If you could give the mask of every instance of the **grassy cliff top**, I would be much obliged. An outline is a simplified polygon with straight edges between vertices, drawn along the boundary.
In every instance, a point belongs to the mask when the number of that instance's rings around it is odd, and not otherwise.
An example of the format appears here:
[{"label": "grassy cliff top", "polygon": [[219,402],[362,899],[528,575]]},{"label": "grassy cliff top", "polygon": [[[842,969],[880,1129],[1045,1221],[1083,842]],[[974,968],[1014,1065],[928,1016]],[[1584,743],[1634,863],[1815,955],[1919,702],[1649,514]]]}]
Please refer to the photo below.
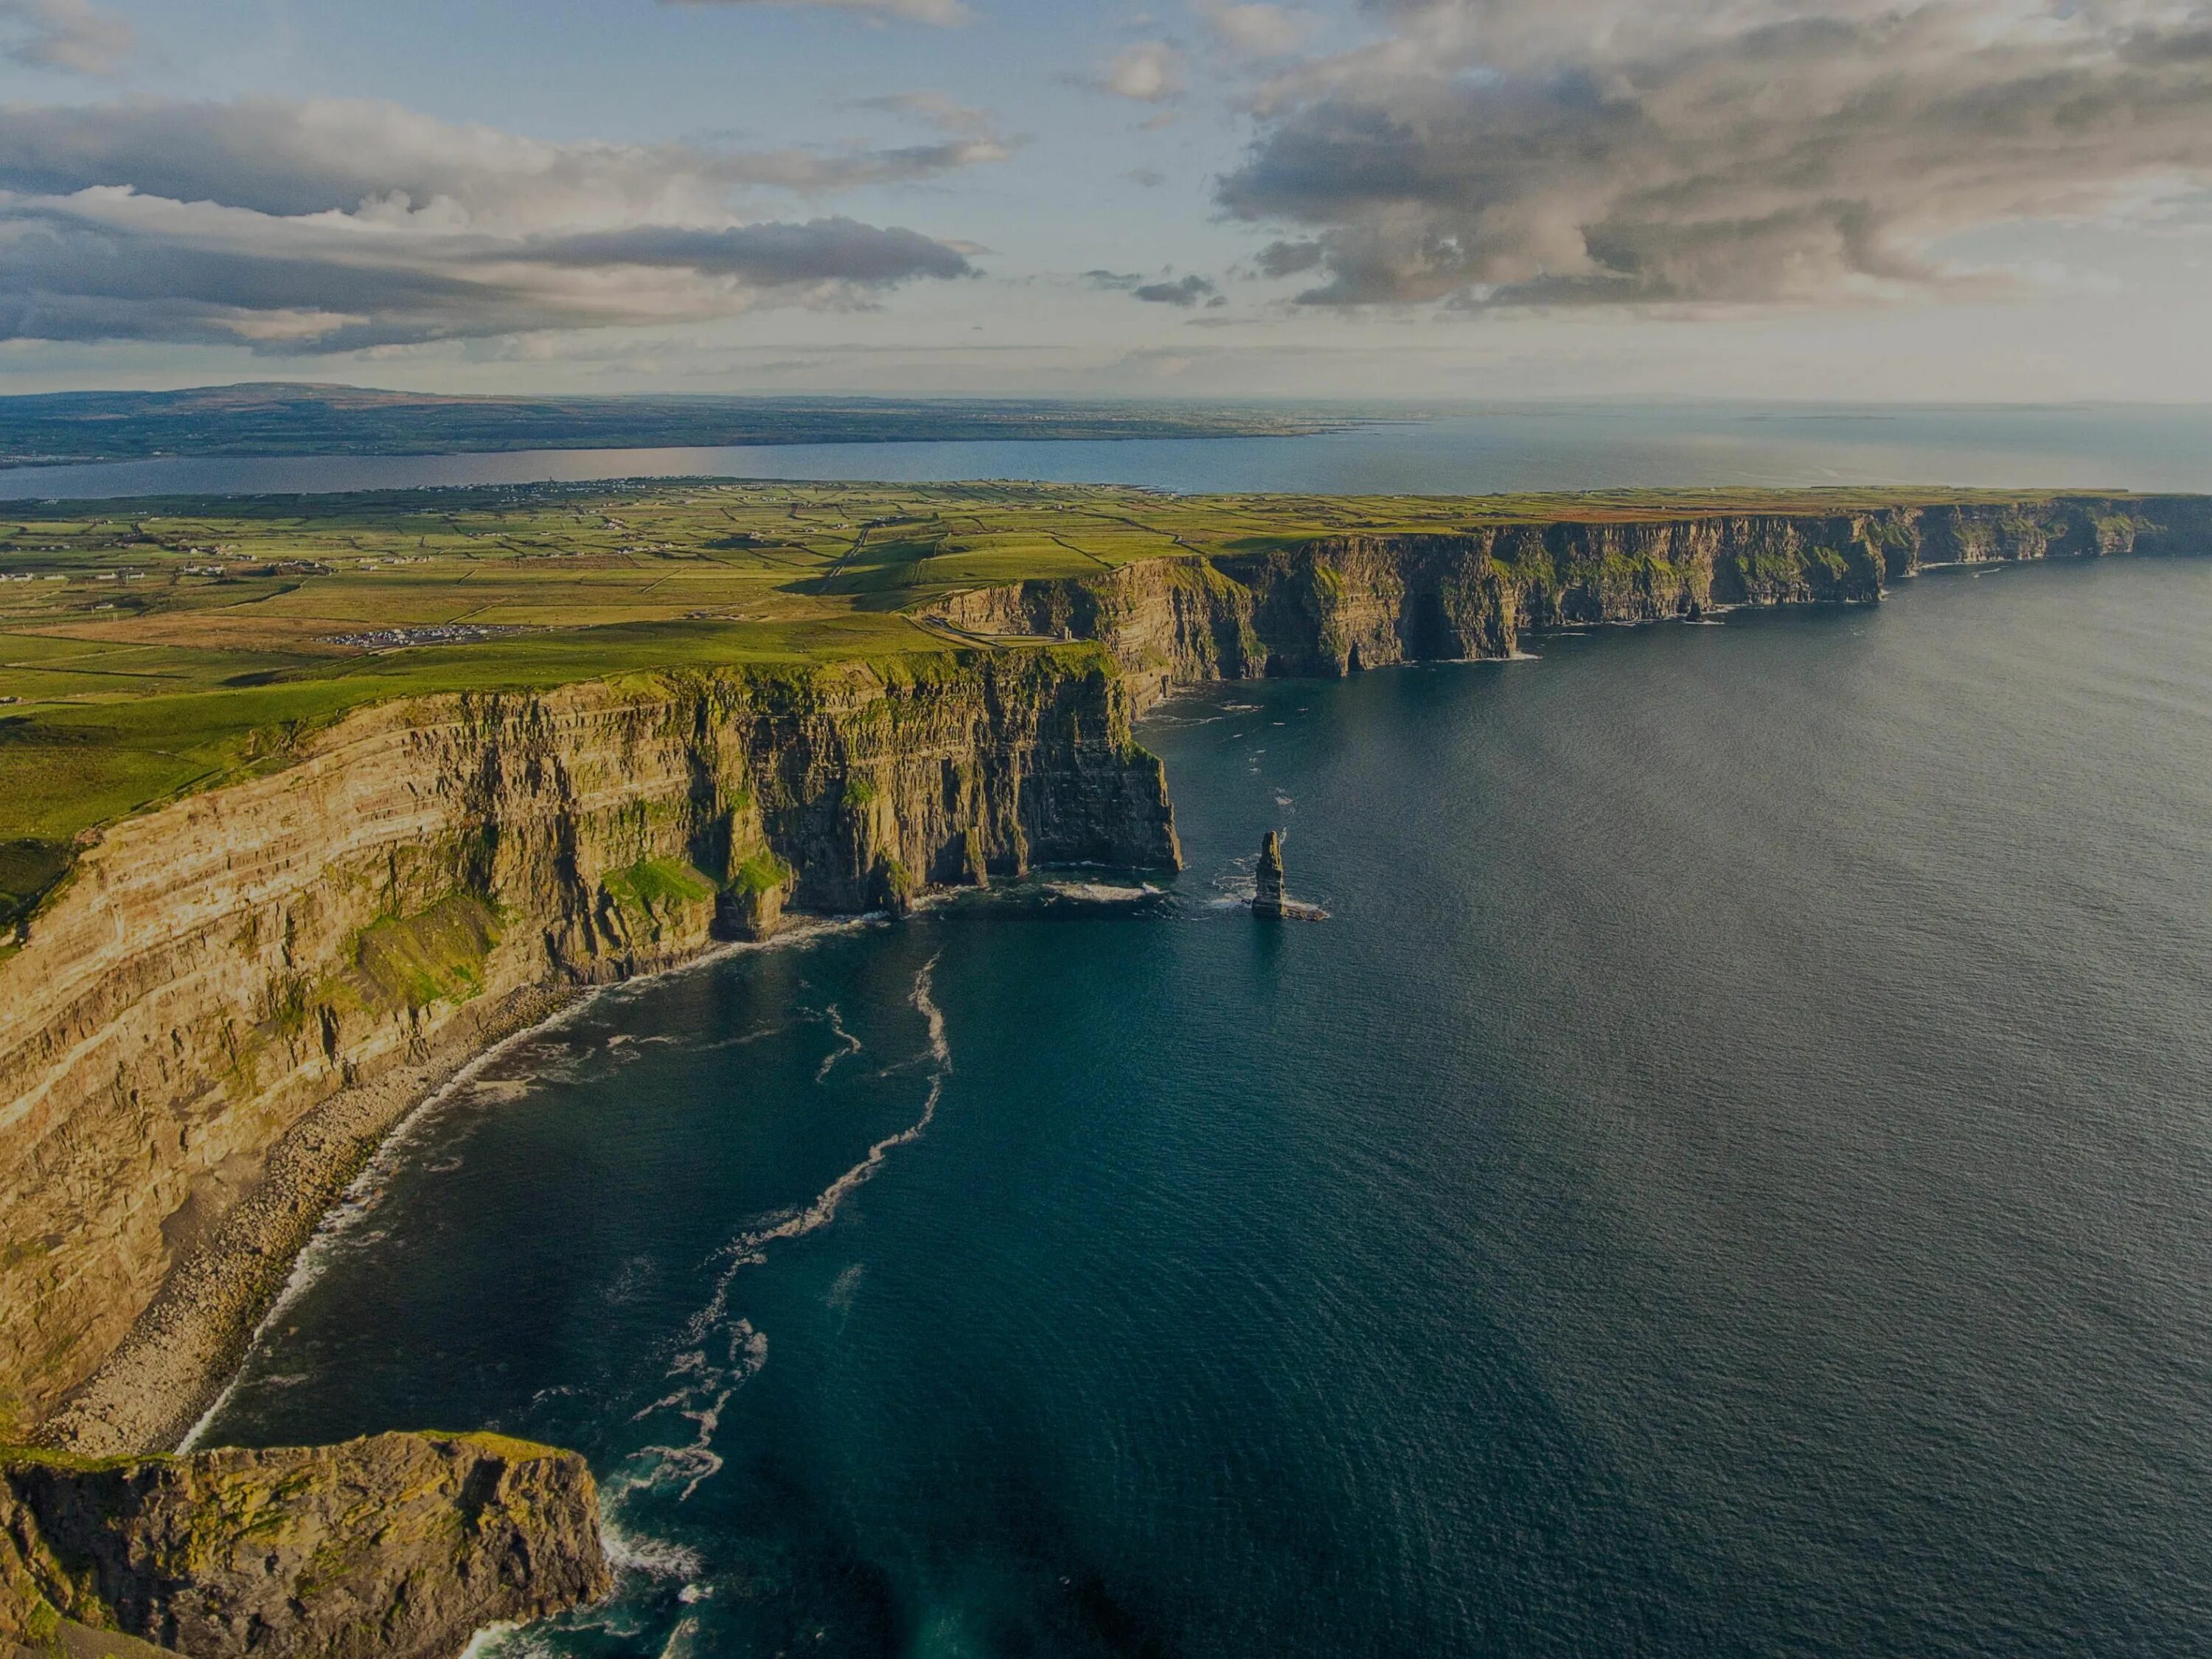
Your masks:
[{"label": "grassy cliff top", "polygon": [[1081,576],[1158,556],[1249,552],[1346,533],[1438,532],[1506,523],[1653,520],[1721,512],[1828,513],[1905,505],[2023,499],[1990,493],[1869,490],[1641,492],[1470,497],[1172,496],[1128,488],[983,483],[931,486],[746,484],[674,482],[433,490],[379,495],[0,505],[0,925],[55,878],[80,834],[178,793],[281,762],[298,732],[364,704],[426,691],[533,688],[665,669],[888,659],[951,649],[908,613],[945,592],[1039,577]]}]

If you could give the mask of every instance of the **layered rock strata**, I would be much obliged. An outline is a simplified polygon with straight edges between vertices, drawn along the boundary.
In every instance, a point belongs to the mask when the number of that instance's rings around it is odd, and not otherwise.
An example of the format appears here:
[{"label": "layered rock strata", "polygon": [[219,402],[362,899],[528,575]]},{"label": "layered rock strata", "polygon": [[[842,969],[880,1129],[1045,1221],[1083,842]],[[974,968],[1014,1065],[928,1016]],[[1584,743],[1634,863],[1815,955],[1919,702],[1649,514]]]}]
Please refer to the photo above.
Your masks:
[{"label": "layered rock strata", "polygon": [[484,1626],[541,1618],[605,1596],[610,1586],[592,1479],[577,1455],[501,1437],[386,1434],[334,1447],[96,1461],[0,1452],[0,1638],[35,1652],[106,1650],[97,1632],[119,1632],[198,1659],[450,1659]]},{"label": "layered rock strata", "polygon": [[103,1452],[157,1444],[194,1414],[314,1217],[400,1110],[471,1047],[542,1010],[544,988],[589,983],[679,960],[715,937],[765,937],[788,904],[827,912],[904,908],[920,890],[1064,860],[1163,866],[1178,859],[1161,769],[1130,740],[1130,718],[1170,684],[1276,675],[1335,675],[1419,659],[1506,657],[1546,628],[1696,617],[1726,606],[1874,601],[1889,582],[1938,563],[2212,550],[2212,503],[2201,497],[2063,497],[1863,512],[1691,514],[1468,528],[1455,534],[1328,536],[1299,546],[1144,562],[1090,577],[1032,582],[953,596],[934,609],[957,629],[1097,641],[1108,653],[1025,649],[920,659],[901,667],[741,672],[544,693],[434,698],[364,711],[311,744],[289,769],[125,822],[88,854],[0,972],[0,1427],[49,1418],[169,1282],[128,1359],[48,1425],[51,1438]]},{"label": "layered rock strata", "polygon": [[[1132,741],[1128,690],[1095,647],[929,656],[887,665],[743,672],[522,694],[442,696],[375,707],[340,722],[282,772],[187,799],[112,828],[0,969],[0,1400],[20,1424],[41,1419],[113,1348],[173,1269],[201,1255],[252,1194],[310,1224],[334,1172],[347,1175],[415,1091],[385,1087],[380,1106],[331,1126],[265,1189],[264,1156],[320,1102],[436,1068],[441,1052],[511,1024],[518,992],[625,976],[694,954],[716,934],[772,931],[785,902],[827,913],[902,906],[921,885],[973,882],[1057,861],[1170,867],[1180,860],[1160,764]],[[144,1450],[189,1420],[217,1383],[218,1345],[184,1395],[149,1404],[137,1383],[109,1391],[132,1412],[82,1411],[48,1437],[84,1451]],[[297,1241],[281,1226],[245,1232],[212,1287],[246,1309],[266,1304]]]},{"label": "layered rock strata", "polygon": [[932,608],[946,623],[976,635],[1065,636],[1105,643],[1148,702],[1174,684],[1283,676],[1334,676],[1410,660],[1510,658],[1546,629],[1688,618],[1732,607],[1877,600],[1887,582],[1940,564],[2120,554],[2212,551],[2212,502],[2203,497],[2062,496],[2039,500],[1830,514],[1735,514],[1470,526],[1460,533],[1331,536],[1270,550],[1144,561],[1093,576],[1036,580],[952,596]]},{"label": "layered rock strata", "polygon": [[1278,832],[1271,830],[1265,833],[1255,876],[1255,890],[1251,907],[1255,916],[1281,920],[1285,908],[1285,874]]}]

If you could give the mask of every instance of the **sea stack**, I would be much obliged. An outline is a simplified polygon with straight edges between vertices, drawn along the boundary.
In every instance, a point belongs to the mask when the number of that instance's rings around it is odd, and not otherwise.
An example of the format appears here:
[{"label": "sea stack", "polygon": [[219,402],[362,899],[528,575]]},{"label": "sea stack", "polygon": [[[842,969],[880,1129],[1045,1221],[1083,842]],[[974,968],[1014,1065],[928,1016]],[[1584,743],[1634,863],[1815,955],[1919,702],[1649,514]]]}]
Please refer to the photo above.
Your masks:
[{"label": "sea stack", "polygon": [[1254,915],[1279,920],[1285,914],[1284,889],[1284,872],[1279,834],[1271,830],[1264,836],[1257,872],[1255,892],[1252,903]]}]

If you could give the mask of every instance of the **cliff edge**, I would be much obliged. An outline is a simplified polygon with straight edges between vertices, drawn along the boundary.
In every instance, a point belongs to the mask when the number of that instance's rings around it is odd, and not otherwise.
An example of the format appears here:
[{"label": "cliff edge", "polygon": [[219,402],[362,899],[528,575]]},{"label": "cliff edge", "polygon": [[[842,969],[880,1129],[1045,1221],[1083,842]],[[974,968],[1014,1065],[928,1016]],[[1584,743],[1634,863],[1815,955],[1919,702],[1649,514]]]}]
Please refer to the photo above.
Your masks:
[{"label": "cliff edge", "polygon": [[1136,562],[1095,575],[1036,580],[950,595],[930,609],[945,625],[978,636],[1071,637],[1106,645],[1147,704],[1173,685],[1282,676],[1330,677],[1415,660],[1508,659],[1548,629],[1697,618],[1728,608],[1879,601],[1888,582],[1938,565],[2120,554],[2212,551],[2212,501],[2203,496],[2066,496],[1839,512],[1708,513],[1470,526],[1456,533],[1331,535],[1285,545]]},{"label": "cliff edge", "polygon": [[91,1461],[0,1451],[0,1638],[34,1652],[102,1651],[101,1632],[116,1632],[198,1659],[451,1659],[485,1625],[538,1618],[605,1596],[610,1586],[592,1477],[576,1455],[500,1437],[386,1434],[323,1449],[218,1451],[185,1456]]},{"label": "cliff edge", "polygon": [[[411,1103],[481,1042],[544,1013],[561,991],[686,959],[716,939],[772,931],[784,902],[841,914],[901,907],[922,886],[977,882],[1056,861],[1170,867],[1180,859],[1161,764],[1133,741],[1129,690],[1104,653],[1092,647],[942,654],[883,664],[652,676],[535,693],[453,694],[377,705],[340,721],[278,772],[123,821],[91,849],[0,966],[0,1433],[41,1423],[40,1441],[93,1455],[171,1446],[205,1406],[316,1218]],[[106,1376],[85,1384],[167,1284],[166,1300]]]}]

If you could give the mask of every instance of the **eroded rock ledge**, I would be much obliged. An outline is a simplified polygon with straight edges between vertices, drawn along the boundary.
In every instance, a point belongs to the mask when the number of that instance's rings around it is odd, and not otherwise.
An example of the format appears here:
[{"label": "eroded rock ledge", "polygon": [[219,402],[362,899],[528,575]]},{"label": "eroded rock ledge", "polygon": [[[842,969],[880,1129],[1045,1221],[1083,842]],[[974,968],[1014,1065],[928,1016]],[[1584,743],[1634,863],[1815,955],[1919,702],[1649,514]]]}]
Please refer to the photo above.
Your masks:
[{"label": "eroded rock ledge", "polygon": [[504,1437],[386,1434],[329,1447],[97,1461],[0,1451],[0,1652],[80,1653],[107,1647],[94,1633],[114,1631],[199,1659],[450,1659],[481,1627],[535,1619],[605,1596],[611,1581],[599,1537],[596,1488],[580,1456]]}]

